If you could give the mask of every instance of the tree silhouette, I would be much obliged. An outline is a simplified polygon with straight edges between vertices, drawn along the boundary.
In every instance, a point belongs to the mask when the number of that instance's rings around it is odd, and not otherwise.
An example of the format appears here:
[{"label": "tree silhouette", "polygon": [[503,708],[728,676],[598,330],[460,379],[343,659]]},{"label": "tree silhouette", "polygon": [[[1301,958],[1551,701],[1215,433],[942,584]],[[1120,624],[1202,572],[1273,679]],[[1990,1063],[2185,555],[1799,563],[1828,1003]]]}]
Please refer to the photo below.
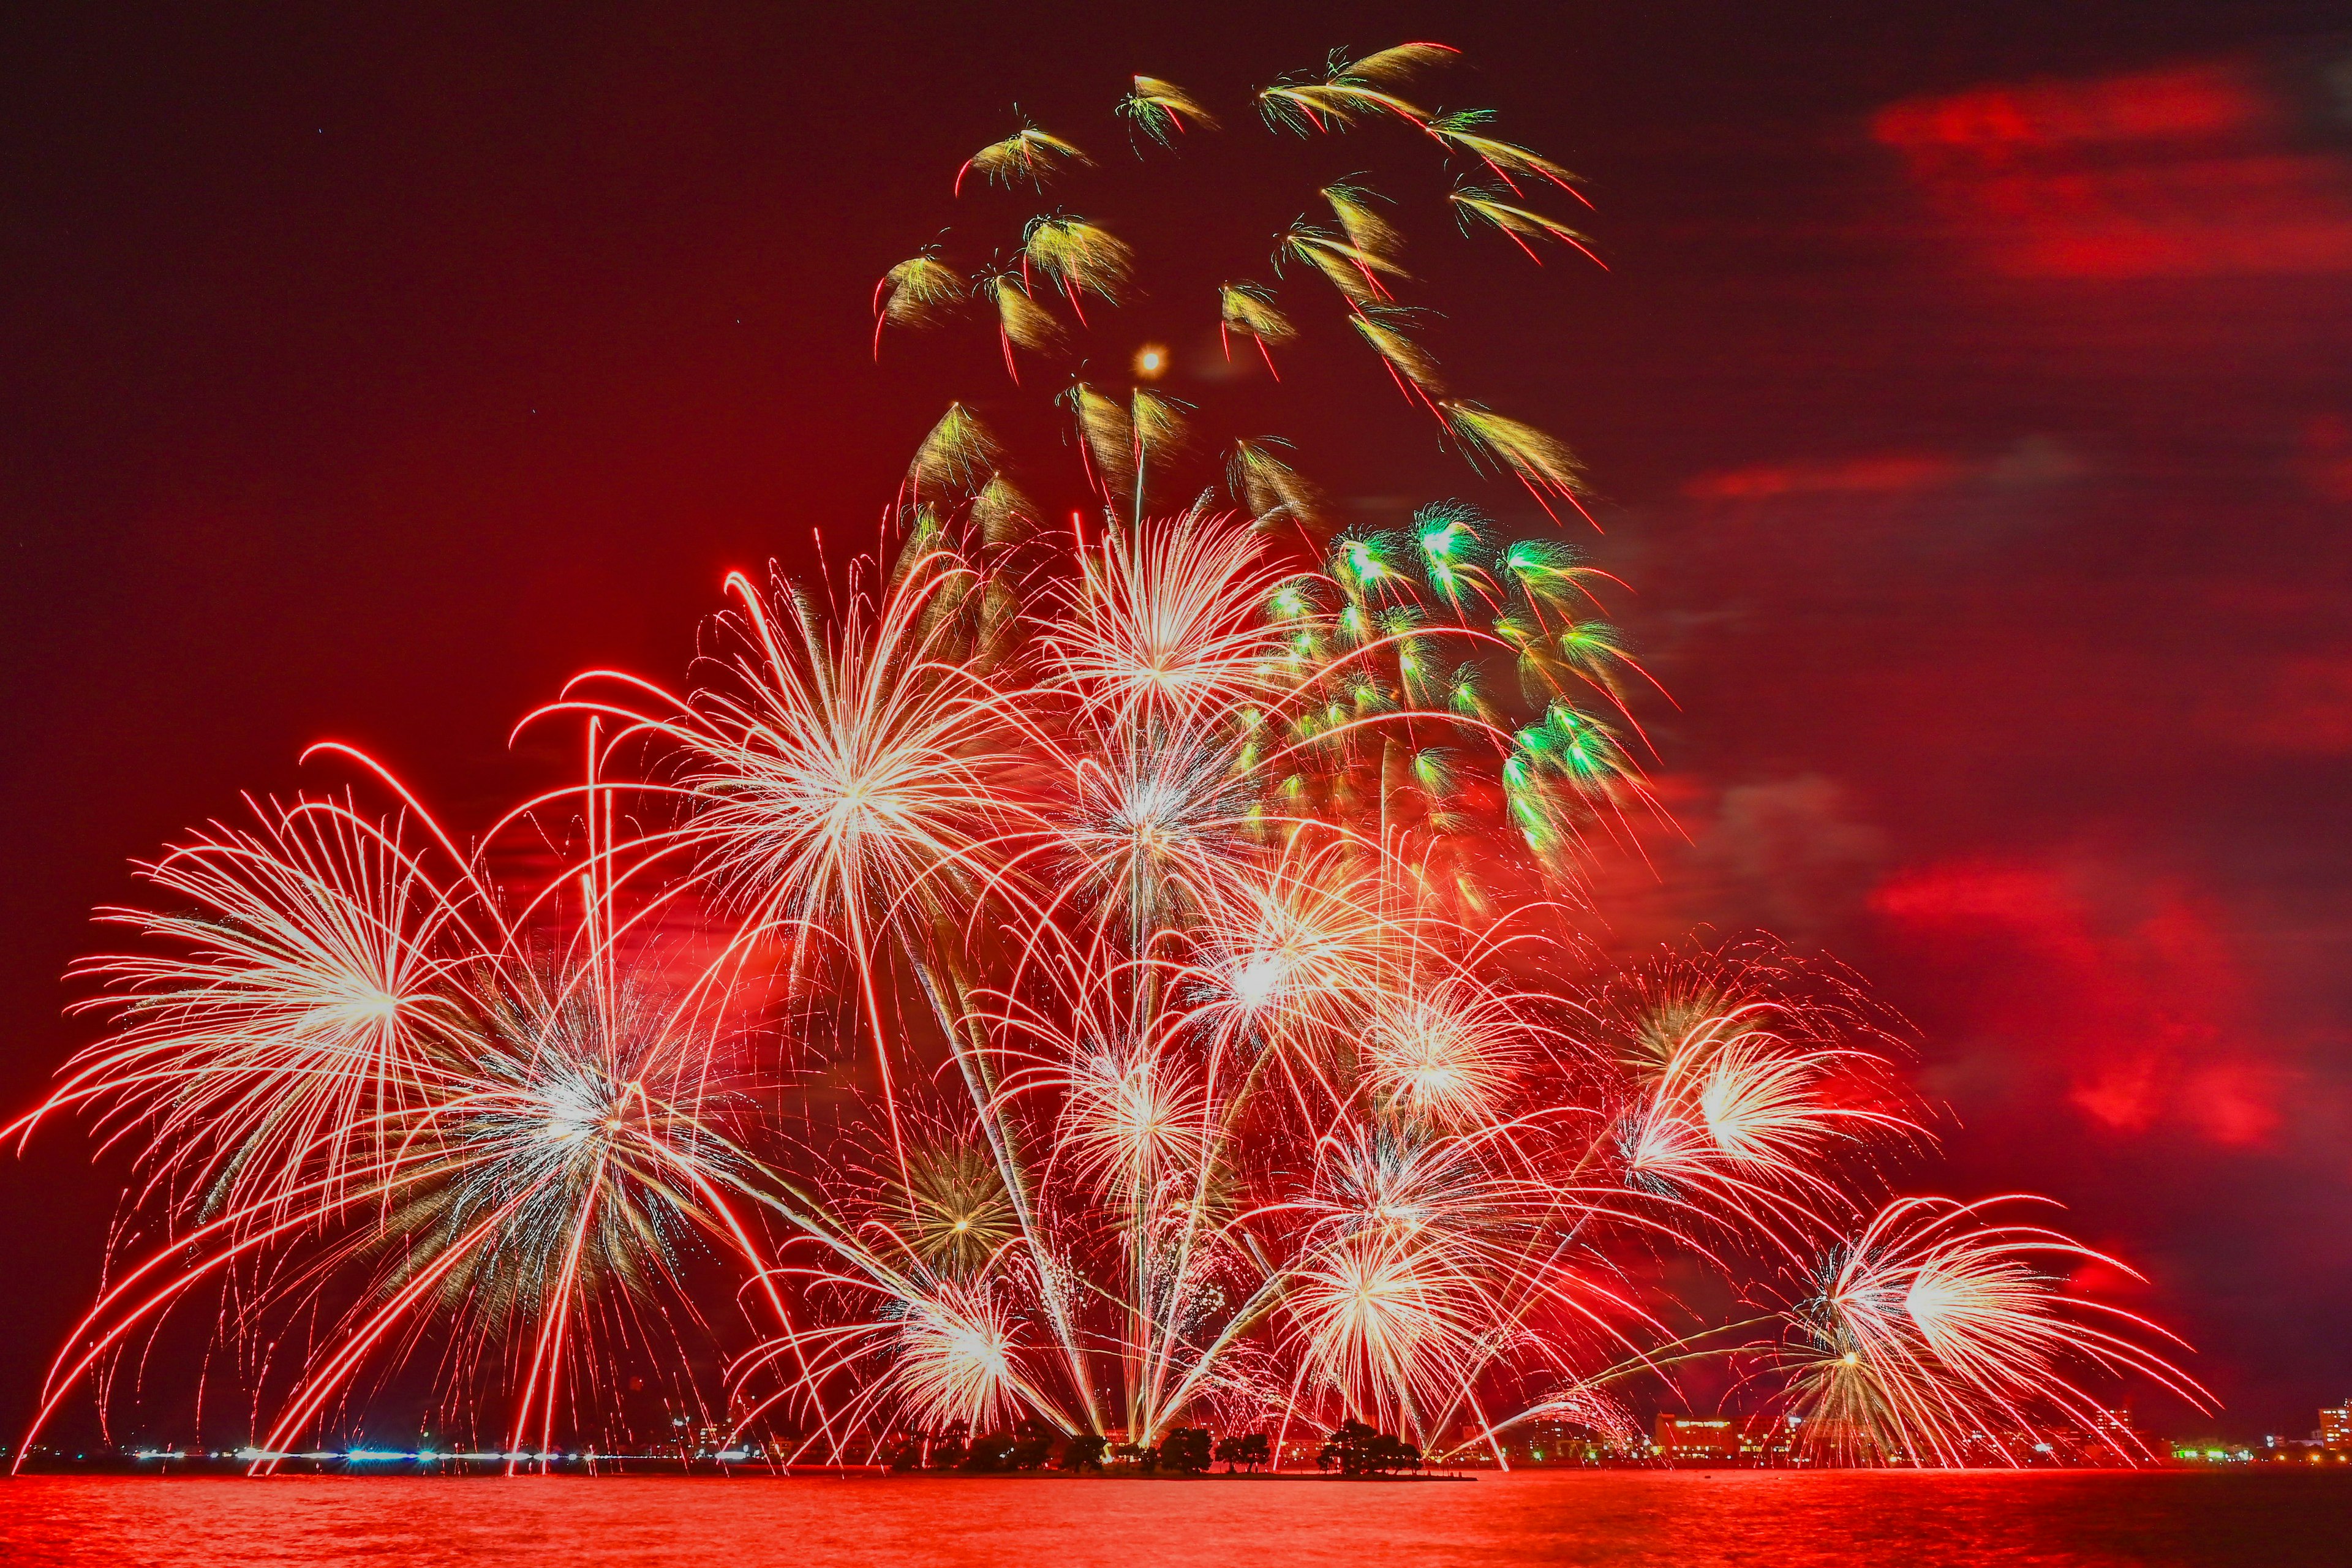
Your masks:
[{"label": "tree silhouette", "polygon": [[960,1465],[960,1468],[971,1473],[990,1473],[1011,1468],[1018,1447],[1016,1438],[1011,1433],[990,1433],[972,1439]]},{"label": "tree silhouette", "polygon": [[1346,1419],[1339,1428],[1330,1433],[1318,1457],[1318,1468],[1328,1471],[1335,1468],[1344,1476],[1358,1477],[1420,1468],[1423,1459],[1419,1450],[1390,1434],[1381,1433],[1367,1424]]},{"label": "tree silhouette", "polygon": [[1051,1427],[1033,1419],[1023,1424],[1008,1462],[1008,1468],[1024,1471],[1033,1471],[1044,1468],[1052,1454],[1056,1436]]},{"label": "tree silhouette", "polygon": [[1160,1446],[1160,1462],[1169,1469],[1180,1474],[1197,1475],[1206,1472],[1212,1462],[1211,1436],[1204,1427],[1176,1427],[1166,1433]]},{"label": "tree silhouette", "polygon": [[1244,1435],[1230,1435],[1217,1441],[1214,1451],[1214,1459],[1227,1466],[1229,1473],[1235,1473],[1245,1468],[1254,1471],[1270,1461],[1270,1438],[1262,1432]]}]

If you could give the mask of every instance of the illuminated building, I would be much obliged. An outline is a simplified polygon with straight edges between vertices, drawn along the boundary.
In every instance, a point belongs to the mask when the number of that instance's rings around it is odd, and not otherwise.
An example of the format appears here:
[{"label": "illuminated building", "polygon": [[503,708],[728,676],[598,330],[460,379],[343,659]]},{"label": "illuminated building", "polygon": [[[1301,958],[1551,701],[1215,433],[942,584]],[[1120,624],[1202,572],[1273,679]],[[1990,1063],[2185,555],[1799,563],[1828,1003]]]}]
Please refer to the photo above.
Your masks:
[{"label": "illuminated building", "polygon": [[2319,1439],[2323,1448],[2333,1453],[2352,1452],[2352,1400],[2347,1400],[2337,1406],[2320,1410]]},{"label": "illuminated building", "polygon": [[1528,1423],[1515,1430],[1506,1451],[1522,1462],[1559,1465],[1591,1465],[1615,1456],[1615,1450],[1600,1435],[1581,1424],[1569,1421],[1548,1420]]},{"label": "illuminated building", "polygon": [[1738,1453],[1738,1433],[1735,1422],[1729,1417],[1698,1417],[1661,1412],[1657,1418],[1655,1442],[1659,1456],[1672,1462],[1729,1463]]},{"label": "illuminated building", "polygon": [[1801,1418],[1767,1414],[1744,1416],[1698,1416],[1661,1412],[1657,1418],[1654,1444],[1658,1457],[1671,1463],[1757,1466],[1788,1462]]}]

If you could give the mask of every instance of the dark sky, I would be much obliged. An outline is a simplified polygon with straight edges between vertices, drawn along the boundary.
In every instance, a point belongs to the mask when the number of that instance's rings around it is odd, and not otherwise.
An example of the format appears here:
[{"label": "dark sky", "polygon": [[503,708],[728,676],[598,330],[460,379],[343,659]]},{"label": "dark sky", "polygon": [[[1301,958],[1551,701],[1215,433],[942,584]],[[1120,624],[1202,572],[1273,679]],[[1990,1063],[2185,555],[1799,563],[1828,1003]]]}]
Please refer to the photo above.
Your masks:
[{"label": "dark sky", "polygon": [[[1683,704],[1654,727],[1688,847],[1609,878],[1610,908],[1630,945],[1706,921],[1833,946],[1926,1031],[1922,1082],[1953,1114],[1939,1185],[2053,1194],[2078,1231],[2147,1268],[2143,1305],[2183,1329],[2234,1430],[2303,1432],[2352,1382],[2352,36],[2326,4],[1632,5],[730,6],[308,9],[13,6],[0,21],[0,1101],[26,1105],[78,1037],[58,977],[133,857],[250,790],[293,788],[299,748],[327,735],[371,745],[469,826],[535,774],[503,745],[510,721],[583,666],[678,671],[725,569],[797,554],[812,525],[870,521],[943,393],[866,357],[872,279],[944,221],[946,176],[1008,113],[1098,114],[1139,69],[1230,99],[1327,51],[1433,36],[1463,46],[1515,133],[1590,176],[1607,272],[1495,284],[1447,300],[1490,400],[1562,432],[1586,458],[1638,647]],[[0,1166],[0,1420],[12,1426],[94,1274],[113,1182],[64,1131]],[[1393,395],[1370,381],[1325,421],[1321,478],[1346,498],[1419,484]]]}]

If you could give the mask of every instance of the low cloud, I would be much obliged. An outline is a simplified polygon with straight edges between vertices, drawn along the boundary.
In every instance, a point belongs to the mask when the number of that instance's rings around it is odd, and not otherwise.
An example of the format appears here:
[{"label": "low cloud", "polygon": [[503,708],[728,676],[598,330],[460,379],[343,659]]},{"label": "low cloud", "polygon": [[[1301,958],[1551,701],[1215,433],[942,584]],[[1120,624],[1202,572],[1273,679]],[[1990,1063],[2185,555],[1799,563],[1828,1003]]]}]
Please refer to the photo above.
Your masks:
[{"label": "low cloud", "polygon": [[2064,1103],[2086,1126],[2109,1136],[2181,1136],[2224,1149],[2268,1148],[2279,1133],[2294,1074],[2253,1023],[2248,984],[2218,911],[2173,884],[2138,880],[2095,864],[2042,864],[1977,860],[1949,863],[1904,873],[1877,889],[1869,900],[1901,942],[1924,950],[1930,965],[1950,971],[1963,1021],[1979,1045],[2021,1058],[2011,1090],[2038,1093],[2053,1079]]}]

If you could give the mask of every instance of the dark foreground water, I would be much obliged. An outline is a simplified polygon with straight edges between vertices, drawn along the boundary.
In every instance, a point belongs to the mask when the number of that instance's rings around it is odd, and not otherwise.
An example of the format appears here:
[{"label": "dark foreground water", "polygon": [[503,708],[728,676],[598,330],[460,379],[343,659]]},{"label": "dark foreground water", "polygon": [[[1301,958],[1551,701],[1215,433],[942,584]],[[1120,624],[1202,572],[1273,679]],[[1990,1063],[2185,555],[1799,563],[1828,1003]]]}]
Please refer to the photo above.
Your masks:
[{"label": "dark foreground water", "polygon": [[1316,1481],[1089,1481],[978,1479],[541,1479],[29,1478],[0,1483],[0,1562],[8,1567],[383,1563],[415,1568],[490,1563],[812,1568],[1002,1563],[1031,1568],[1200,1564],[1200,1568],[1552,1563],[1939,1568],[1963,1564],[2182,1564],[2279,1568],[2352,1564],[2352,1473],[1528,1473],[1459,1484]]}]

